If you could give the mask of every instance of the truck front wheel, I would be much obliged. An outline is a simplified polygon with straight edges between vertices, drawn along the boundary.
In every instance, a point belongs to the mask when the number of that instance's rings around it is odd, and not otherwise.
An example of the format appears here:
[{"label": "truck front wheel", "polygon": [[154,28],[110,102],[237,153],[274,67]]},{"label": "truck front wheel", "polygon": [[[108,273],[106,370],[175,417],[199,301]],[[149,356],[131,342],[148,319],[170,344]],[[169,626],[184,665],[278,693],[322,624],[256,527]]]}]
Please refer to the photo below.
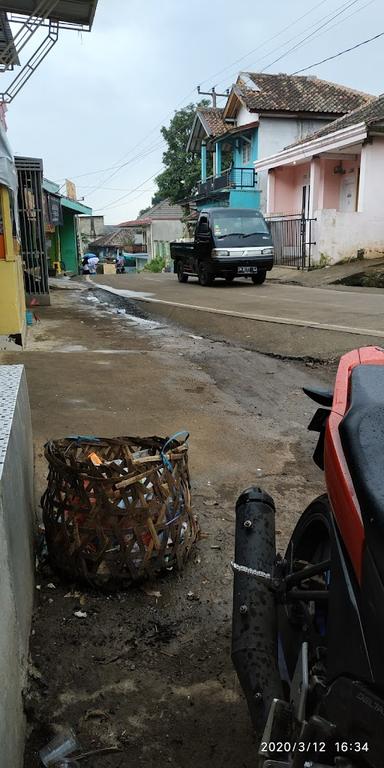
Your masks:
[{"label": "truck front wheel", "polygon": [[188,275],[184,273],[183,266],[182,262],[180,260],[177,264],[177,273],[178,281],[181,283],[186,283],[188,280]]},{"label": "truck front wheel", "polygon": [[200,286],[208,286],[212,285],[214,281],[214,277],[210,271],[207,265],[203,263],[199,265],[198,274],[198,278]]},{"label": "truck front wheel", "polygon": [[266,270],[260,269],[258,269],[257,273],[254,275],[252,275],[252,280],[253,284],[258,285],[263,284],[266,278]]}]

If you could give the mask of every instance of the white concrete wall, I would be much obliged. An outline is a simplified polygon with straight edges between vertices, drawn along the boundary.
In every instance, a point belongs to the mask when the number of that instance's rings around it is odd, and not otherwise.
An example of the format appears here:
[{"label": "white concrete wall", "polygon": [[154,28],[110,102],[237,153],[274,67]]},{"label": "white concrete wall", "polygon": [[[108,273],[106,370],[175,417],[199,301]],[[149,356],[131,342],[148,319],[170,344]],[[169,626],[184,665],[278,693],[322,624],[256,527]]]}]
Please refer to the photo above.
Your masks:
[{"label": "white concrete wall", "polygon": [[236,116],[236,123],[238,127],[257,120],[258,119],[258,115],[249,111],[246,107],[242,105],[239,110]]},{"label": "white concrete wall", "polygon": [[162,242],[169,243],[183,236],[184,227],[180,220],[153,220],[151,225],[152,239],[151,252],[148,247],[148,253],[150,253],[151,258],[155,258],[155,243],[160,243]]},{"label": "white concrete wall", "polygon": [[384,254],[384,210],[380,215],[369,212],[343,212],[327,209],[315,211],[316,223],[314,229],[316,244],[312,250],[312,262],[320,261],[321,258],[326,259],[327,263],[332,264],[344,260],[356,258],[358,250],[364,249],[364,258],[371,258],[379,257]]},{"label": "white concrete wall", "polygon": [[[265,117],[261,116],[258,132],[258,158],[259,160],[270,156],[319,129],[325,125],[327,121],[316,119],[302,119],[279,117]],[[258,187],[260,190],[260,208],[265,213],[267,209],[267,171],[258,172]]]},{"label": "white concrete wall", "polygon": [[22,691],[26,681],[30,628],[33,599],[33,483],[33,455],[31,422],[26,379],[23,365],[11,366],[0,366],[0,768],[21,768],[23,761],[25,730],[22,697]]},{"label": "white concrete wall", "polygon": [[358,210],[364,213],[371,212],[369,213],[384,216],[383,199],[384,156],[384,137],[378,136],[373,136],[370,143],[365,144],[362,149],[361,156]]}]

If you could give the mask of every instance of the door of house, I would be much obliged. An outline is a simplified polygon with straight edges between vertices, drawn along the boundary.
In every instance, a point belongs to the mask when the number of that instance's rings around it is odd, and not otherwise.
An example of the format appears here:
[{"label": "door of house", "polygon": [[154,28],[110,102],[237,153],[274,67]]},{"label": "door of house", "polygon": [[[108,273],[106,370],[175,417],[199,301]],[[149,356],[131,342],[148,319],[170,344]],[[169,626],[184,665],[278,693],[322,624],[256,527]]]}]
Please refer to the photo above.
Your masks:
[{"label": "door of house", "polygon": [[342,212],[352,212],[356,211],[356,182],[355,173],[347,175],[344,175],[341,181],[340,189],[340,193],[339,210]]}]

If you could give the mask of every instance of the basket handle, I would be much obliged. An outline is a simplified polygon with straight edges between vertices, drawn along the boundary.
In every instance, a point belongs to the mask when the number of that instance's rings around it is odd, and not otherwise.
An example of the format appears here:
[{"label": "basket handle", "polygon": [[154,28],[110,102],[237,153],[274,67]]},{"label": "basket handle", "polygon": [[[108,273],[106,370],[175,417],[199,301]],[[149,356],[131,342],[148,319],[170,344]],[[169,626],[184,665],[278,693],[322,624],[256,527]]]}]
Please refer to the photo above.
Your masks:
[{"label": "basket handle", "polygon": [[172,471],[173,467],[171,462],[165,454],[168,447],[178,440],[182,435],[184,439],[180,441],[181,443],[187,441],[189,437],[189,432],[186,430],[182,430],[175,433],[167,439],[162,448],[160,454],[164,465],[168,470]]}]

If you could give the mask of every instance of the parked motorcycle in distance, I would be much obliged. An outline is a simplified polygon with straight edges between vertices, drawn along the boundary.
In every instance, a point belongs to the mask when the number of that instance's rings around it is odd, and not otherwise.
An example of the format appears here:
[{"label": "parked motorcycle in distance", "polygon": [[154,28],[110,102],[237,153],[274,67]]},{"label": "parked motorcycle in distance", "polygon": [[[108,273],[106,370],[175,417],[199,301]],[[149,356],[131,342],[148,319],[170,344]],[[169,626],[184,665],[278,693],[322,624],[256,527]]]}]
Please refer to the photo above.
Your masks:
[{"label": "parked motorcycle in distance", "polygon": [[384,349],[366,346],[341,357],[333,392],[305,389],[306,394],[320,406],[308,427],[320,434],[313,460],[324,470],[326,493],[313,501],[301,516],[294,530],[284,557],[276,555],[274,501],[268,494],[255,486],[241,493],[236,506],[236,541],[235,546],[232,657],[254,726],[263,732],[259,749],[259,767],[267,768],[384,768]]}]

